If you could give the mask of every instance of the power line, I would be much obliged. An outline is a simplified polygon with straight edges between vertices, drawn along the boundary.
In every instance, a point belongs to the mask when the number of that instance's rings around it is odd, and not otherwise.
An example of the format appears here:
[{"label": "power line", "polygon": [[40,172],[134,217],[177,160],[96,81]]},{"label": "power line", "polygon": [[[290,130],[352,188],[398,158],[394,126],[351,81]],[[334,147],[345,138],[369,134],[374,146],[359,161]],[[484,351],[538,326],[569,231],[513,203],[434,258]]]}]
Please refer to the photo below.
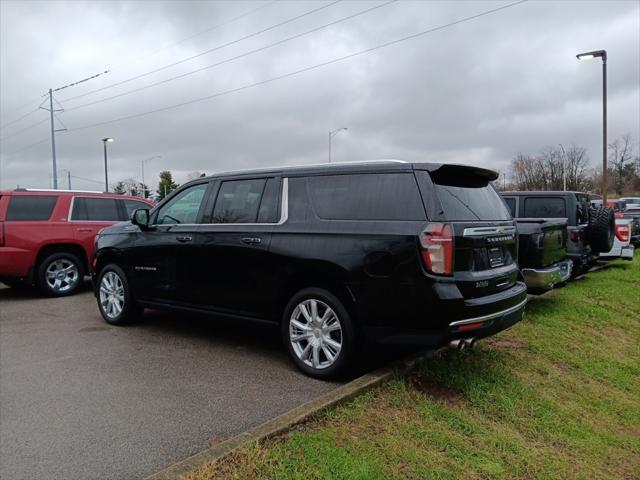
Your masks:
[{"label": "power line", "polygon": [[90,182],[96,183],[102,185],[103,183],[103,181],[99,181],[92,179],[82,177],[74,175],[70,175],[71,177],[72,178],[73,178],[85,181]]},{"label": "power line", "polygon": [[370,12],[398,1],[399,0],[391,0],[360,11],[342,18],[320,26],[261,47],[249,51],[215,63],[156,82],[118,94],[82,104],[68,109],[66,111],[72,111],[121,97],[176,80],[195,74],[250,55],[273,47],[335,25]]},{"label": "power line", "polygon": [[36,112],[40,109],[38,107],[15,119],[6,123],[0,127],[0,129],[3,129],[10,125],[17,123],[23,119]]},{"label": "power line", "polygon": [[336,63],[410,40],[441,30],[513,7],[528,1],[529,0],[520,0],[515,2],[454,21],[391,41],[327,61],[267,79],[202,97],[156,109],[83,126],[69,129],[69,131],[78,131],[118,122],[165,111],[207,100],[266,84]]},{"label": "power line", "polygon": [[263,29],[244,36],[240,38],[217,46],[207,50],[164,66],[155,69],[129,78],[100,88],[92,90],[83,94],[77,95],[63,100],[67,102],[83,97],[133,81],[164,70],[183,63],[232,45],[274,29],[332,6],[344,0],[335,0],[330,3],[313,9]]},{"label": "power line", "polygon": [[15,150],[3,156],[5,159],[14,156],[14,155],[23,151],[31,148],[35,146],[49,141],[49,138],[45,138],[38,141],[21,148],[17,150]]},{"label": "power line", "polygon": [[269,2],[252,9],[228,20],[181,39],[166,45],[148,54],[142,55],[129,60],[127,60],[119,64],[112,68],[112,71],[132,62],[151,57],[162,51],[180,44],[199,36],[217,29],[232,23],[255,13],[258,11],[270,6],[275,3],[282,0],[273,0]]},{"label": "power line", "polygon": [[42,120],[32,124],[14,132],[9,134],[4,137],[0,138],[0,141],[4,141],[9,138],[11,138],[33,128],[34,128],[48,121],[48,119],[46,118]]}]

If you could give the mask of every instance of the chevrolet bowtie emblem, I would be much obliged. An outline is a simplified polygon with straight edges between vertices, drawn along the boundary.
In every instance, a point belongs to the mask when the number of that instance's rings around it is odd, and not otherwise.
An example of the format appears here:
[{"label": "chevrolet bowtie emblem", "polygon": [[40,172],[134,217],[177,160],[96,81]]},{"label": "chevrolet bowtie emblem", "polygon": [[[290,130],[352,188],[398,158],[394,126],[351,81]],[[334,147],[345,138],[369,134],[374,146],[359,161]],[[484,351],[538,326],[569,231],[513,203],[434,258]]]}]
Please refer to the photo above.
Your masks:
[{"label": "chevrolet bowtie emblem", "polygon": [[496,229],[496,233],[499,234],[504,234],[505,232],[505,231],[504,227],[499,227]]}]

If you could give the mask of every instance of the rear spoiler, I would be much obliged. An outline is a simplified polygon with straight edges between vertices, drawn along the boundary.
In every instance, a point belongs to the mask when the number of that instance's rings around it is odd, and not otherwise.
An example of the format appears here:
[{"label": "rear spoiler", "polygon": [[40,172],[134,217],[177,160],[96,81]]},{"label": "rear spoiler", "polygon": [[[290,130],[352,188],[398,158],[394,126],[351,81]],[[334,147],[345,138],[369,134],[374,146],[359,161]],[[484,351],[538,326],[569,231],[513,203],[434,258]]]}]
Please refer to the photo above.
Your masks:
[{"label": "rear spoiler", "polygon": [[472,166],[453,164],[443,164],[434,169],[429,170],[433,181],[437,184],[443,185],[460,186],[477,187],[486,186],[489,182],[494,181],[499,178],[499,174],[493,170]]}]

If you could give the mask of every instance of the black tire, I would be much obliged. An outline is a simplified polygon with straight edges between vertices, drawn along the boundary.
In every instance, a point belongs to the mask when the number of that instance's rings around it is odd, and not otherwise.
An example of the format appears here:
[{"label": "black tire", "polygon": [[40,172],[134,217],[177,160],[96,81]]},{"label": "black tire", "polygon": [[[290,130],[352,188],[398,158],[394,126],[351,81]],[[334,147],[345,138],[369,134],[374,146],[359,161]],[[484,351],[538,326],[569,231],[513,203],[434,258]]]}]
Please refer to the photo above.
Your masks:
[{"label": "black tire", "polygon": [[[125,272],[118,266],[114,264],[107,264],[100,272],[97,278],[97,301],[99,310],[102,316],[107,323],[118,326],[131,324],[140,318],[143,312],[143,308],[137,305],[131,293],[130,287]],[[112,305],[122,302],[122,306],[118,309]],[[121,291],[121,295],[117,294]]]},{"label": "black tire", "polygon": [[[344,377],[350,373],[355,366],[355,360],[358,348],[358,340],[352,319],[342,302],[333,294],[323,289],[317,288],[307,288],[294,295],[285,308],[281,325],[282,339],[289,355],[296,366],[305,374],[318,379],[332,379]],[[296,313],[301,313],[297,308],[301,303],[313,300],[319,301],[317,309],[317,318],[325,311],[323,304],[331,308],[340,326],[340,337],[341,347],[336,356],[330,365],[317,368],[301,359],[295,349],[302,347],[303,339],[295,348],[290,335],[291,322]],[[324,350],[330,348],[332,352],[334,348],[321,342],[321,346],[316,348],[320,362],[329,360]],[[333,340],[337,340],[337,331],[322,334],[323,336],[334,335]],[[307,360],[313,364],[313,350]],[[331,323],[327,328],[335,328],[335,323]],[[313,328],[308,331],[317,330],[325,331],[319,328]],[[319,341],[316,337],[310,337],[314,341]],[[316,333],[309,333],[310,336]]]},{"label": "black tire", "polygon": [[59,297],[71,295],[77,292],[82,285],[84,281],[85,270],[82,262],[75,254],[66,252],[60,252],[49,255],[40,262],[37,271],[37,286],[44,294],[54,297]]},{"label": "black tire", "polygon": [[590,209],[589,222],[587,230],[587,239],[590,246],[595,253],[608,252],[613,247],[615,232],[615,220],[614,213],[611,209],[598,205]]}]

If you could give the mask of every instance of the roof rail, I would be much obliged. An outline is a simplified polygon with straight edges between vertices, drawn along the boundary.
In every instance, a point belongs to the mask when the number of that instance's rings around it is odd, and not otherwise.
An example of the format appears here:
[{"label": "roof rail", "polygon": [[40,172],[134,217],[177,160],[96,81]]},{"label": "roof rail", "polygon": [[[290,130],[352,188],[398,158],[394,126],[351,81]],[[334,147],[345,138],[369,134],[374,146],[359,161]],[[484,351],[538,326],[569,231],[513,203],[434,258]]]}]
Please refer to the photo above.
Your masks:
[{"label": "roof rail", "polygon": [[55,189],[39,189],[21,188],[17,188],[13,190],[16,192],[50,192],[73,193],[106,193],[101,191],[83,190],[77,190]]}]

